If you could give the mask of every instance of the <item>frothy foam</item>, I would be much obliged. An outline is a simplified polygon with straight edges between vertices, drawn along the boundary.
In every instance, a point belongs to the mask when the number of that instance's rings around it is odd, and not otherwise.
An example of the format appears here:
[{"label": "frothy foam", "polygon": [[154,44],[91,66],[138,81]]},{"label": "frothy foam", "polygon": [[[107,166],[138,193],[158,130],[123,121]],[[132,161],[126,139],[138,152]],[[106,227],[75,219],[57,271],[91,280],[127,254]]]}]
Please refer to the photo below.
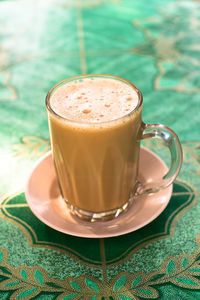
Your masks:
[{"label": "frothy foam", "polygon": [[68,82],[57,88],[51,96],[50,103],[53,110],[59,115],[69,120],[95,123],[108,121],[117,119],[126,115],[130,112],[135,109],[138,103],[138,95],[135,89],[131,86],[119,80],[105,77],[91,77]]}]

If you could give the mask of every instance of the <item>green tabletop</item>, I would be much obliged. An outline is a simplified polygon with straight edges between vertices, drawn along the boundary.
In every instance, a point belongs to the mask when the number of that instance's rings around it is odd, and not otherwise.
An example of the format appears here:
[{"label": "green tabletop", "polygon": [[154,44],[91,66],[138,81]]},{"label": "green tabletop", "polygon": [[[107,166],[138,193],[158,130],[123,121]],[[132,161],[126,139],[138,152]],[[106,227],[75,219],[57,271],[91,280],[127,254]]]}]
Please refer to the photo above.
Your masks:
[{"label": "green tabletop", "polygon": [[[0,299],[128,299],[158,299],[173,300],[180,299],[195,300],[200,298],[200,205],[198,201],[200,188],[200,8],[200,2],[196,0],[66,0],[0,0],[0,192]],[[183,150],[183,165],[180,173],[174,184],[172,197],[167,207],[156,220],[138,230],[121,236],[102,239],[93,239],[70,236],[57,231],[44,224],[31,212],[24,195],[25,185],[33,164],[50,149],[49,135],[46,111],[44,103],[47,92],[53,85],[66,78],[84,73],[100,73],[116,75],[132,81],[142,91],[144,98],[143,120],[147,123],[162,123],[172,128],[180,138]],[[144,145],[157,153],[168,163],[168,154],[161,144],[148,141]]]}]

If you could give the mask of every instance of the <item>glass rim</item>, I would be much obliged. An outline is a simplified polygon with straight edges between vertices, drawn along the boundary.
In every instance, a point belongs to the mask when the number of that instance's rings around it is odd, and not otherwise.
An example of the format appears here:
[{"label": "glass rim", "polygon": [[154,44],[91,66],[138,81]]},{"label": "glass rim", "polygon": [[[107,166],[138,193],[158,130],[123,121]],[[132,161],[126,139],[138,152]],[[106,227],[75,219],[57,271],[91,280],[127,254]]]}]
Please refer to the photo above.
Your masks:
[{"label": "glass rim", "polygon": [[[142,106],[143,102],[143,96],[140,90],[133,83],[128,80],[118,76],[106,74],[82,74],[84,75],[79,75],[67,78],[56,84],[51,88],[47,94],[45,101],[45,104],[48,111],[57,117],[68,122],[69,123],[80,125],[98,125],[100,126],[104,124],[107,124],[118,121],[130,116],[134,113]],[[132,87],[136,92],[138,96],[138,101],[137,106],[126,114],[124,114],[124,115],[111,120],[103,121],[90,122],[88,121],[79,121],[68,118],[59,114],[53,110],[50,103],[50,99],[53,92],[58,88],[64,84],[68,82],[85,78],[89,78],[90,77],[105,77],[110,78],[121,81]]]}]

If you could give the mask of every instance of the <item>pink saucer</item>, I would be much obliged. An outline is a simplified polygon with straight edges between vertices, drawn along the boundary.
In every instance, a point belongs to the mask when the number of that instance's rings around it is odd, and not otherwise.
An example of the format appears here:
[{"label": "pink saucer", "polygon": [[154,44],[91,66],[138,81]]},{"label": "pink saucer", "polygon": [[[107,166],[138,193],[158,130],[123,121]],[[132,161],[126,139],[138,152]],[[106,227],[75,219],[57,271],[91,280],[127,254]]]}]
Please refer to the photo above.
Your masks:
[{"label": "pink saucer", "polygon": [[[47,152],[35,165],[27,181],[25,193],[28,204],[33,213],[43,222],[47,225],[58,231],[75,236],[91,238],[100,238],[117,236],[134,231],[144,226],[154,220],[166,207],[170,199],[172,192],[172,185],[154,194],[141,196],[136,198],[128,211],[111,221],[90,223],[86,221],[83,221],[78,218],[71,215],[65,203],[61,198],[56,178],[51,152]],[[139,177],[144,181],[150,181],[158,179],[166,173],[168,169],[163,161],[159,157],[149,150],[141,146],[139,169]]]}]

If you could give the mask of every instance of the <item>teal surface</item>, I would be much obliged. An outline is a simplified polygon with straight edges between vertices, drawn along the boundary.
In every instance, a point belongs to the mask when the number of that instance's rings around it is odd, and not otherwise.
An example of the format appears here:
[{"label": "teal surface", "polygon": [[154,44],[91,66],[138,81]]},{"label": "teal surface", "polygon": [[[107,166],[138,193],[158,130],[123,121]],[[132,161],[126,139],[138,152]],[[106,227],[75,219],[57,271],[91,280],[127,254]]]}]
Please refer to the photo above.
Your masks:
[{"label": "teal surface", "polygon": [[[200,205],[198,201],[200,188],[200,46],[200,2],[196,0],[106,0],[0,0],[0,7],[0,151],[0,299],[168,299],[200,299],[200,229],[199,225]],[[24,187],[32,166],[43,154],[50,150],[48,125],[44,102],[47,92],[53,85],[66,78],[84,73],[103,73],[115,75],[128,79],[139,87],[144,97],[143,121],[147,123],[162,123],[172,128],[178,135],[182,144],[184,162],[178,178],[174,186],[174,192],[168,207],[154,222],[135,232],[119,237],[108,239],[86,239],[71,237],[57,232],[43,224],[31,213],[24,196]],[[159,143],[146,141],[145,146],[156,152],[168,163],[168,154]]]}]

